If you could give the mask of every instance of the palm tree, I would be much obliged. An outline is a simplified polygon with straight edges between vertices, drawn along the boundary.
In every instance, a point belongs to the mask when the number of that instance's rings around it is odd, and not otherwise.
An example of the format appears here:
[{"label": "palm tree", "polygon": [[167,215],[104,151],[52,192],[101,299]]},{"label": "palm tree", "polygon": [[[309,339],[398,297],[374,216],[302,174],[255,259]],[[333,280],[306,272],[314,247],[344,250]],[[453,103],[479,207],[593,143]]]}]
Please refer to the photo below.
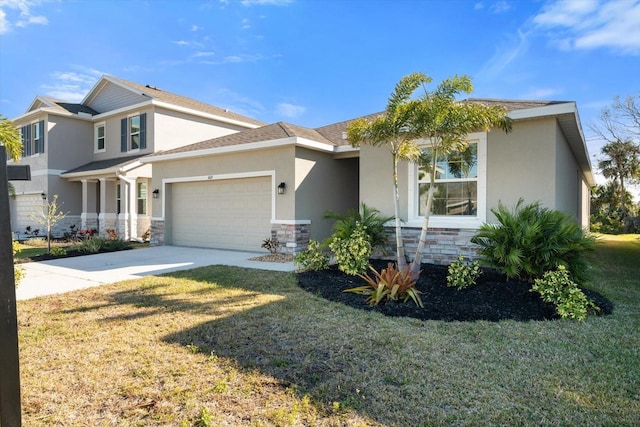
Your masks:
[{"label": "palm tree", "polygon": [[407,266],[401,232],[401,223],[398,184],[398,164],[400,160],[416,161],[420,155],[420,150],[414,142],[417,136],[413,128],[415,112],[421,101],[411,98],[416,89],[422,85],[431,82],[431,78],[422,73],[414,73],[402,78],[395,88],[388,101],[386,110],[372,119],[363,118],[357,119],[350,123],[347,129],[347,139],[355,147],[361,144],[368,144],[375,147],[386,146],[392,156],[392,170],[394,206],[398,268],[402,270]]},{"label": "palm tree", "polygon": [[636,144],[630,140],[617,140],[603,145],[601,151],[606,157],[598,162],[598,166],[602,172],[603,176],[608,179],[612,179],[618,183],[620,206],[623,221],[628,217],[625,196],[628,194],[625,186],[626,181],[637,181],[640,177],[640,145]]},{"label": "palm tree", "polygon": [[454,98],[461,93],[470,93],[473,88],[470,77],[457,75],[441,82],[433,92],[425,92],[414,112],[412,127],[415,136],[425,139],[430,142],[430,153],[428,157],[429,165],[423,155],[421,164],[428,172],[430,176],[430,182],[423,224],[415,257],[410,266],[413,278],[417,278],[420,272],[422,252],[426,243],[426,236],[434,198],[436,169],[438,156],[448,155],[455,152],[463,153],[468,146],[467,136],[470,132],[479,131],[488,131],[494,127],[498,127],[509,133],[511,129],[511,121],[508,117],[506,109],[500,106],[488,106],[474,102],[459,102]]}]

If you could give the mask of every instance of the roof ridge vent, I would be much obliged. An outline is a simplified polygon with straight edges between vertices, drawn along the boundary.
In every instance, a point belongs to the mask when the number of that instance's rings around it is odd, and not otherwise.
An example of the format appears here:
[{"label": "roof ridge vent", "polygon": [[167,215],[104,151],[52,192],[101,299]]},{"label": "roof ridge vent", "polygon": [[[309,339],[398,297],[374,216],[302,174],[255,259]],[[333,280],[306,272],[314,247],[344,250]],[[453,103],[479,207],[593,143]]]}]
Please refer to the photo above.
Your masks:
[{"label": "roof ridge vent", "polygon": [[147,84],[145,87],[155,90],[160,91],[161,91],[163,90],[155,86],[149,85]]}]

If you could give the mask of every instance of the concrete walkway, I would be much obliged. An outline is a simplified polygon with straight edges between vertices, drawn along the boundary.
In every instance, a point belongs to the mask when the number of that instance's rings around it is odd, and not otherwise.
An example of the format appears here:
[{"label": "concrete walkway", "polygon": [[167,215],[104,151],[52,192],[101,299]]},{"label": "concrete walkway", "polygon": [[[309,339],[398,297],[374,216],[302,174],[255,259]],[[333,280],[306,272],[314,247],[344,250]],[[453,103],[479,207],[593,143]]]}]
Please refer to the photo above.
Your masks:
[{"label": "concrete walkway", "polygon": [[99,285],[181,270],[217,264],[276,271],[295,271],[294,263],[281,263],[254,261],[248,259],[267,254],[261,253],[168,246],[153,247],[45,261],[20,264],[25,270],[26,275],[22,280],[16,290],[17,300],[23,300],[40,296],[67,292]]}]

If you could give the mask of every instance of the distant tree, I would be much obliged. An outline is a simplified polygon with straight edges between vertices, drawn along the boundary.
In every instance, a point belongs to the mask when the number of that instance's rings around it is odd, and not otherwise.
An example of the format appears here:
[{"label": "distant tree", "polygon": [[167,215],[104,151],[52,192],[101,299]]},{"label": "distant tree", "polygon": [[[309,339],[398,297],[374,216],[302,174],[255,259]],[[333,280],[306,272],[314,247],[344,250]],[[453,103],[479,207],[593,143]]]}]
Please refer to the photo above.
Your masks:
[{"label": "distant tree", "polygon": [[[619,184],[615,181],[611,180],[604,185],[598,185],[592,188],[591,192],[590,213],[590,223],[592,231],[610,234],[618,234],[623,232],[625,227],[625,221],[622,214]],[[638,208],[633,205],[631,194],[627,191],[625,199],[625,209],[630,215]]]},{"label": "distant tree", "polygon": [[598,166],[605,178],[617,181],[619,194],[619,205],[623,222],[628,217],[627,200],[627,185],[640,183],[640,95],[633,95],[622,100],[619,96],[615,96],[611,105],[603,109],[597,121],[590,124],[590,129],[595,133],[596,137],[607,142],[601,149],[602,158],[598,161]]},{"label": "distant tree", "polygon": [[51,250],[51,229],[61,220],[66,217],[67,213],[62,212],[57,202],[58,195],[54,195],[53,198],[50,202],[44,201],[41,212],[30,214],[30,218],[39,224],[44,226],[47,232],[48,252],[49,254]]},{"label": "distant tree", "polygon": [[626,187],[627,182],[635,183],[640,179],[640,144],[635,143],[631,140],[610,142],[604,145],[601,150],[604,157],[598,162],[598,166],[605,178],[614,180],[617,184],[619,195],[618,201],[623,222],[628,216],[627,204],[630,200]]}]

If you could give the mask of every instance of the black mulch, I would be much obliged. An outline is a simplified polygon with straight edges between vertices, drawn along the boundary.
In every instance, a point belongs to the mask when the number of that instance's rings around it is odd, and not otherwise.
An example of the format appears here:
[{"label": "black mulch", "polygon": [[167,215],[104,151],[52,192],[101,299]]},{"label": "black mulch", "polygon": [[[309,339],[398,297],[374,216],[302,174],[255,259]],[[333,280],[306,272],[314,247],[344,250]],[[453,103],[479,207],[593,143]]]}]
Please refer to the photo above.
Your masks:
[{"label": "black mulch", "polygon": [[[447,266],[423,264],[421,275],[416,286],[420,290],[424,308],[420,308],[410,300],[406,303],[392,301],[371,308],[365,301],[366,296],[342,292],[346,289],[361,286],[366,283],[357,276],[351,276],[341,272],[334,266],[327,270],[302,272],[297,275],[298,285],[307,291],[332,301],[336,301],[357,309],[377,311],[387,316],[416,318],[421,320],[474,321],[478,320],[497,321],[509,319],[520,321],[559,319],[553,305],[542,301],[538,293],[530,291],[532,284],[508,279],[495,270],[484,269],[475,286],[460,291],[446,286]],[[600,294],[591,290],[583,289],[588,298],[601,308],[597,315],[612,314],[613,304]],[[372,260],[372,264],[378,271],[387,265],[388,261]]]},{"label": "black mulch", "polygon": [[68,250],[62,255],[43,254],[39,255],[33,256],[29,258],[17,259],[18,263],[41,261],[53,260],[62,258],[66,258],[82,256],[118,251],[125,250],[130,250],[134,248],[129,247],[119,249],[113,249],[101,248],[98,252],[92,253],[88,253],[83,251],[73,250]]}]

